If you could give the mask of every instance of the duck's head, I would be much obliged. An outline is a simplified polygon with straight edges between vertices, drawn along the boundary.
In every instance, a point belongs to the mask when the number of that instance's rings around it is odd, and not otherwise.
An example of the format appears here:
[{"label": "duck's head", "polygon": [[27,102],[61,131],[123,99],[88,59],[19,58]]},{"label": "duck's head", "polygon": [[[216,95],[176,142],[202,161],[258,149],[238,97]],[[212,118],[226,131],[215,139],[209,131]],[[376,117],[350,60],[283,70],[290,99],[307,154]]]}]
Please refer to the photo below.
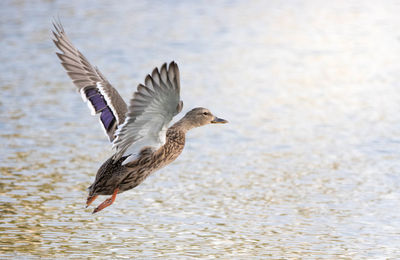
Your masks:
[{"label": "duck's head", "polygon": [[186,122],[185,123],[190,125],[190,128],[202,126],[208,124],[223,124],[228,123],[228,121],[224,119],[219,118],[213,115],[208,109],[200,107],[193,109],[186,113],[186,115],[181,119]]}]

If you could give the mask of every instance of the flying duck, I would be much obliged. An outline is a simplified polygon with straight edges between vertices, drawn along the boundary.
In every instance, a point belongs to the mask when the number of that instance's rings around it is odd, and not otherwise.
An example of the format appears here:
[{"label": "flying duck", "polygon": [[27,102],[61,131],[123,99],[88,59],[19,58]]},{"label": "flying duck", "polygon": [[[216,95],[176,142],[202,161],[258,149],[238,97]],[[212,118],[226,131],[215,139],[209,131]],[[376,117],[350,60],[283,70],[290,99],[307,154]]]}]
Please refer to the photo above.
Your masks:
[{"label": "flying duck", "polygon": [[178,65],[173,61],[168,64],[164,63],[159,69],[155,68],[145,79],[143,84],[139,84],[130,101],[128,106],[116,89],[111,85],[97,67],[91,65],[81,52],[73,46],[66,34],[61,22],[53,22],[54,43],[62,53],[56,53],[67,73],[80,93],[82,98],[87,104],[93,115],[99,114],[100,123],[115,151],[113,155],[101,165],[97,172],[96,177],[92,185],[88,188],[89,192],[86,203],[86,208],[100,195],[112,195],[92,211],[96,213],[109,206],[115,201],[117,194],[134,188],[141,183],[152,173],[174,161],[181,153],[185,144],[185,135],[190,129],[208,124],[227,123],[227,120],[216,117],[208,109],[200,107],[190,110],[184,117],[168,128],[169,123],[182,109],[183,103],[180,99],[180,79]]}]

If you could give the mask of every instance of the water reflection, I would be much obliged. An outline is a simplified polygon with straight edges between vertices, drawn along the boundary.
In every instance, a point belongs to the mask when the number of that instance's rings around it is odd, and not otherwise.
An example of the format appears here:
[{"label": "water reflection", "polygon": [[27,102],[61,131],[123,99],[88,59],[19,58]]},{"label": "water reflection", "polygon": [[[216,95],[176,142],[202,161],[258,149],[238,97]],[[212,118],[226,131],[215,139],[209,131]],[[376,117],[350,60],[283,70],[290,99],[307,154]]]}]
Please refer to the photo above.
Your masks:
[{"label": "water reflection", "polygon": [[[250,257],[291,258],[398,258],[400,241],[399,178],[397,173],[400,168],[398,147],[400,96],[397,86],[399,65],[398,19],[399,7],[395,2],[374,3],[362,1],[322,3],[318,1],[292,2],[214,2],[211,8],[208,3],[167,2],[83,3],[78,1],[60,2],[2,1],[0,11],[0,34],[2,41],[0,76],[0,258],[31,257],[58,258],[111,257],[172,258],[205,257],[244,258]],[[97,215],[90,215],[92,209],[85,209],[86,187],[91,183],[98,166],[112,153],[96,119],[92,118],[58,63],[49,34],[51,18],[59,12],[69,35],[90,61],[97,65],[126,98],[130,97],[133,89],[154,66],[174,58],[181,66],[183,110],[196,106],[208,107],[231,122],[228,127],[195,129],[190,133],[185,151],[175,163],[151,177],[134,190],[121,195],[113,206]]]}]

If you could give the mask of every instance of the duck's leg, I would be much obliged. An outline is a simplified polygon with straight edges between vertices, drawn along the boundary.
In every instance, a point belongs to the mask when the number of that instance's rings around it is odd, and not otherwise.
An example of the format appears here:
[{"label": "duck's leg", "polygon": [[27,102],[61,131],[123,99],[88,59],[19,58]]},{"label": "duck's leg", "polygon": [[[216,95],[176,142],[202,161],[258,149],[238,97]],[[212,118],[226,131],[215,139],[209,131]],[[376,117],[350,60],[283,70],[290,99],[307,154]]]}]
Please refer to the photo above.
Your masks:
[{"label": "duck's leg", "polygon": [[109,206],[115,201],[117,194],[119,190],[120,189],[116,188],[113,193],[111,197],[107,199],[96,208],[94,210],[92,213],[93,214],[100,211],[105,208]]},{"label": "duck's leg", "polygon": [[88,196],[86,204],[86,208],[99,196],[97,195],[93,196]]}]

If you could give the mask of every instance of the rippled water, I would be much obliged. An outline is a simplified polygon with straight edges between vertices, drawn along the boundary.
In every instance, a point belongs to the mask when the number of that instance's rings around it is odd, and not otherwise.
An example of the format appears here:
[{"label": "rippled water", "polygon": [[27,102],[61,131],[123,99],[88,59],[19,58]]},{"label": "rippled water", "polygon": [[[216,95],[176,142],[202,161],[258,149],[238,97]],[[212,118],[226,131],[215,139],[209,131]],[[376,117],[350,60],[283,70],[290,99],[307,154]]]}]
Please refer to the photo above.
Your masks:
[{"label": "rippled water", "polygon": [[[400,5],[395,1],[128,1],[7,1],[0,1],[0,111],[0,258],[23,257],[96,257],[183,258],[196,257],[249,258],[400,258],[400,85]],[[112,152],[96,118],[92,117],[58,62],[50,36],[51,20],[59,14],[72,41],[108,78],[127,100],[137,85],[152,68],[172,59],[180,64],[184,112],[195,106],[204,106],[231,122],[227,125],[208,126],[190,131],[186,149],[176,162],[156,173],[135,189],[119,195],[114,205],[95,215],[91,215],[92,209],[85,209],[86,187],[91,184],[98,167]]]}]

